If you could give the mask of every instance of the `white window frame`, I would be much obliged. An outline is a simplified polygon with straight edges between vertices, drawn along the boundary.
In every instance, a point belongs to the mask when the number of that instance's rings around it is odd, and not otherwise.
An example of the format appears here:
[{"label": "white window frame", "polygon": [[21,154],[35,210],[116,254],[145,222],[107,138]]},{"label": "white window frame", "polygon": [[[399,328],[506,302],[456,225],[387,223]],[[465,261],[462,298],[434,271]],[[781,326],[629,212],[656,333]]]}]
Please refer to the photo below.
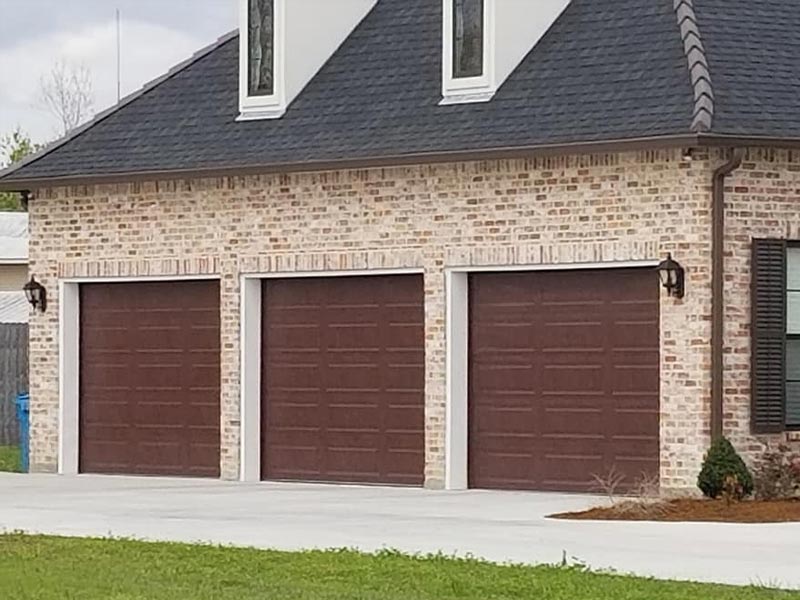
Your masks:
[{"label": "white window frame", "polygon": [[[220,275],[187,275],[181,276],[107,277],[89,277],[62,279],[58,282],[59,296],[59,335],[58,339],[59,351],[59,446],[57,471],[59,475],[74,476],[79,475],[80,405],[80,286],[84,284],[105,283],[183,282],[190,281],[221,281]],[[223,419],[220,412],[220,424]]]},{"label": "white window frame", "polygon": [[286,22],[286,0],[274,0],[274,87],[272,95],[258,96],[249,96],[249,0],[239,0],[240,34],[239,39],[240,67],[239,80],[240,114],[237,120],[242,121],[268,119],[277,119],[283,116],[287,110],[286,89],[286,46],[285,42]]},{"label": "white window frame", "polygon": [[[446,313],[446,359],[445,478],[445,490],[468,490],[469,422],[469,275],[473,273],[533,272],[552,271],[600,270],[628,268],[655,268],[660,262],[656,260],[641,260],[592,263],[447,267],[445,271]],[[655,277],[653,286],[660,285]]]},{"label": "white window frame", "polygon": [[495,0],[484,0],[483,49],[483,74],[477,77],[461,78],[453,77],[454,53],[454,0],[443,0],[443,40],[442,55],[443,59],[442,82],[443,98],[440,104],[444,105],[483,102],[489,102],[497,91],[495,71],[495,55],[496,21]]}]

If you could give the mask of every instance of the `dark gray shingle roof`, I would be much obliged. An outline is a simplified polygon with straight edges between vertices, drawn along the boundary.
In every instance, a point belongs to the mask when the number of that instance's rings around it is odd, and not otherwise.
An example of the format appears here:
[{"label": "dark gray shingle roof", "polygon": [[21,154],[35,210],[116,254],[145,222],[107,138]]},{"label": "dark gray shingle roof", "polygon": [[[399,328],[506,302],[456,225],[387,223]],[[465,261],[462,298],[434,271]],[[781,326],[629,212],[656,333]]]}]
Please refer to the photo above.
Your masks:
[{"label": "dark gray shingle roof", "polygon": [[[238,38],[230,36],[207,53],[59,147],[6,176],[6,182],[80,176],[308,164],[347,159],[351,161],[408,156],[687,134],[691,133],[696,101],[673,0],[575,0],[488,104],[441,106],[441,2],[437,0],[379,0],[378,4],[293,103],[282,120],[238,122]],[[800,14],[795,14],[792,0],[693,0],[709,59],[718,106],[712,131],[739,133],[800,133],[800,115],[791,130],[782,128],[800,86],[800,40]]]},{"label": "dark gray shingle roof", "polygon": [[713,127],[714,133],[723,134],[788,138],[800,138],[800,3],[796,0],[694,0],[698,23],[702,33],[714,82],[716,109]]}]

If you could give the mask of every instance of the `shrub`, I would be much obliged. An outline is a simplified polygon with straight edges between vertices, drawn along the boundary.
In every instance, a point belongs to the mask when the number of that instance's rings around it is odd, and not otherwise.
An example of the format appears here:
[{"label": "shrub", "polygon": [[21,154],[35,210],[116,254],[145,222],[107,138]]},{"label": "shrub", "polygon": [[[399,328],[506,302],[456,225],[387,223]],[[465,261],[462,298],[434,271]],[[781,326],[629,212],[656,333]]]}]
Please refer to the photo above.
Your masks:
[{"label": "shrub", "polygon": [[787,445],[780,445],[776,448],[767,447],[754,466],[754,473],[755,494],[758,499],[765,500],[790,499],[796,497],[800,489],[800,455],[793,453]]},{"label": "shrub", "polygon": [[705,496],[714,499],[718,498],[724,494],[730,498],[740,500],[752,493],[753,489],[753,480],[750,472],[741,457],[726,438],[721,438],[714,441],[705,456],[702,468],[698,478],[698,486]]}]

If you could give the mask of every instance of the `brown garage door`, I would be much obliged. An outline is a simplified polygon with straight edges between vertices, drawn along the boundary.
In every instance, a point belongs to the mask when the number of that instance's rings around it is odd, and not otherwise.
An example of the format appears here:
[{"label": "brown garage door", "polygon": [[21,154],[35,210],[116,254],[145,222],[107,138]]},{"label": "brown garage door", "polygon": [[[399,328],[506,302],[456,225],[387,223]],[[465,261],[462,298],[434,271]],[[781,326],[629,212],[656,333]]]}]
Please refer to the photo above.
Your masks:
[{"label": "brown garage door", "polygon": [[659,305],[657,277],[652,270],[626,269],[620,270],[477,274],[470,278],[470,355],[469,478],[472,487],[566,491],[591,491],[595,486],[593,475],[606,476],[612,469],[626,477],[623,487],[631,485],[645,475],[657,478],[659,462]]},{"label": "brown garage door", "polygon": [[306,279],[268,280],[263,286],[262,397],[262,477],[267,479],[419,485],[423,483],[424,457],[424,380],[423,285],[421,276],[379,276]]},{"label": "brown garage door", "polygon": [[90,473],[219,477],[220,456],[220,328],[218,282],[197,282],[118,283],[81,285],[80,295],[80,471]]}]

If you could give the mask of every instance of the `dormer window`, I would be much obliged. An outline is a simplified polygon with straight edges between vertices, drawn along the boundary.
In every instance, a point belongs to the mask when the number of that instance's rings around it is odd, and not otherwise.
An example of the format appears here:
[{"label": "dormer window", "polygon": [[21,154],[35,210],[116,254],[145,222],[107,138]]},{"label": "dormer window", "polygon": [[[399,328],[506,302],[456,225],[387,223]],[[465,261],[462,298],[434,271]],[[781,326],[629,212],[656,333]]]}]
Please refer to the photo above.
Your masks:
[{"label": "dormer window", "polygon": [[513,71],[538,42],[569,4],[571,0],[441,0],[443,11],[442,82],[442,105],[484,102],[490,101]]},{"label": "dormer window", "polygon": [[285,55],[284,38],[285,30],[286,0],[240,0],[240,6],[240,99],[240,120],[265,119],[280,118],[286,111],[286,89],[284,61]]},{"label": "dormer window", "polygon": [[240,63],[239,68],[240,121],[281,118],[294,100],[345,40],[376,5],[377,0],[239,0]]},{"label": "dormer window", "polygon": [[453,79],[460,79],[474,77],[480,77],[484,71],[484,0],[454,0],[453,17]]},{"label": "dormer window", "polygon": [[496,0],[443,0],[444,4],[443,59],[443,104],[475,102],[484,102],[490,100],[494,94],[494,65],[490,58],[493,47],[493,19]]},{"label": "dormer window", "polygon": [[275,65],[275,0],[249,0],[248,48],[249,74],[249,96],[273,96],[275,89],[274,83]]}]

